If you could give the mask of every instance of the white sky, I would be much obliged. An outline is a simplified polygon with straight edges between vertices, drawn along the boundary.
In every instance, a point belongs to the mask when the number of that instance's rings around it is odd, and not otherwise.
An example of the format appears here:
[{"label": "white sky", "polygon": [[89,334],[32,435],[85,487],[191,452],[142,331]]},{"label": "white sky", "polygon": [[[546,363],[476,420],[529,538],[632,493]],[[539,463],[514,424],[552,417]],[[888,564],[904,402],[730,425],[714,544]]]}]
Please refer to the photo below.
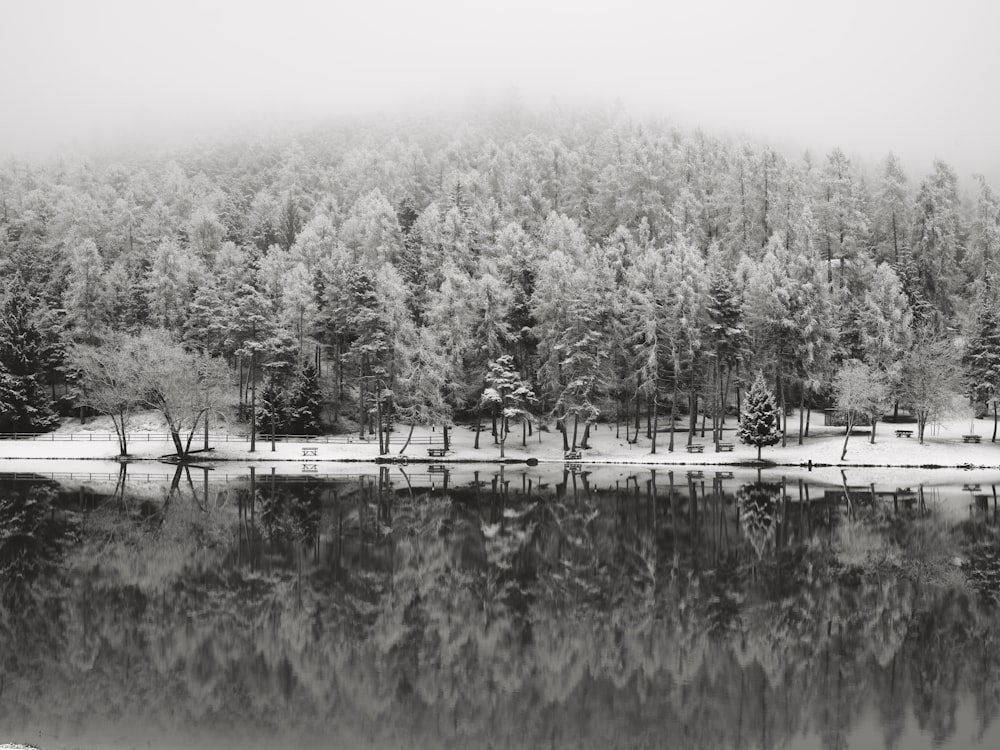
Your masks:
[{"label": "white sky", "polygon": [[1000,177],[1000,0],[773,0],[729,0],[578,2],[531,0],[312,0],[201,0],[0,0],[0,155],[44,156],[69,145],[102,146],[142,136],[148,139],[207,132],[222,124],[270,123],[324,115],[497,99],[513,89],[526,102],[620,101],[636,116],[655,111],[687,126],[700,125],[712,133],[745,135],[823,155],[833,144],[874,164],[892,149],[903,158],[913,179],[929,171],[932,157],[946,158],[964,177],[976,171]]}]

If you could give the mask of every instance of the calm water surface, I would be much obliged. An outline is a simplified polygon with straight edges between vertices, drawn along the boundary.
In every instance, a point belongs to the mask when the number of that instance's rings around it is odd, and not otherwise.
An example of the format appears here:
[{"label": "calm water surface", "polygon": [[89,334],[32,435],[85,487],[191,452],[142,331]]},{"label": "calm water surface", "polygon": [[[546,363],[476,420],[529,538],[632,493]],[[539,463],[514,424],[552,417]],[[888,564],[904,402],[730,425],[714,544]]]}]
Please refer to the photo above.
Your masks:
[{"label": "calm water surface", "polygon": [[125,476],[0,476],[0,741],[23,741],[42,747],[607,748],[839,748],[1000,747],[1000,554],[996,487],[989,483],[948,486],[915,485],[905,474],[875,485],[822,484],[809,477],[611,468],[411,467],[364,475],[294,476],[190,470],[151,479],[133,465]]}]

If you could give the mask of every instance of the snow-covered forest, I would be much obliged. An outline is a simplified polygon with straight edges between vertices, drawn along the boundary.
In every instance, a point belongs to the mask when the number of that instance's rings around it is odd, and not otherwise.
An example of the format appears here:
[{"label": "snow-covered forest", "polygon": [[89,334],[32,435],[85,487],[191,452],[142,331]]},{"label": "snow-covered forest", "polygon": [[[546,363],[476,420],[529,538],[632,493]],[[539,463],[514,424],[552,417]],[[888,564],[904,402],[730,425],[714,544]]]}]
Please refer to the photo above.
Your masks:
[{"label": "snow-covered forest", "polygon": [[[500,410],[516,418],[544,418],[581,431],[597,419],[621,420],[636,432],[703,417],[715,424],[760,371],[780,404],[840,407],[876,418],[896,406],[930,416],[956,394],[992,406],[1000,380],[994,277],[1000,246],[1000,199],[986,180],[935,161],[929,173],[917,174],[890,154],[879,164],[858,164],[841,151],[797,155],[615,114],[539,115],[522,111],[462,120],[345,120],[312,132],[203,145],[176,151],[33,164],[7,161],[0,170],[0,431],[47,429],[88,400],[80,385],[82,356],[108,343],[166,336],[198,361],[226,363],[235,414],[248,420],[251,400],[278,431],[375,431],[380,424],[488,419]],[[138,347],[140,355],[156,361],[156,349]],[[317,390],[327,405],[319,415]]]}]

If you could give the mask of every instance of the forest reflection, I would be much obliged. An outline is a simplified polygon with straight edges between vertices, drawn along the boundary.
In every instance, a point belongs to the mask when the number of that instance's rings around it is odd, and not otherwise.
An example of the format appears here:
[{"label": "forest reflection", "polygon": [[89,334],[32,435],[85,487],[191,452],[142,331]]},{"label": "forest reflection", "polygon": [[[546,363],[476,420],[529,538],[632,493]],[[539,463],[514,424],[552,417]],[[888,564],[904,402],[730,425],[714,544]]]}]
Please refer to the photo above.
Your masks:
[{"label": "forest reflection", "polygon": [[352,477],[290,477],[252,471],[246,477],[217,481],[208,470],[178,468],[172,482],[135,484],[123,473],[100,490],[51,478],[0,481],[0,736],[35,731],[62,737],[134,727],[227,745],[324,741],[364,747],[643,747],[677,743],[690,748],[910,746],[916,738],[942,747],[996,746],[1000,702],[998,517],[995,486],[967,486],[961,513],[944,512],[940,488],[827,485],[796,478],[662,470],[599,475],[584,467],[549,473],[488,466],[461,472],[426,466]]}]

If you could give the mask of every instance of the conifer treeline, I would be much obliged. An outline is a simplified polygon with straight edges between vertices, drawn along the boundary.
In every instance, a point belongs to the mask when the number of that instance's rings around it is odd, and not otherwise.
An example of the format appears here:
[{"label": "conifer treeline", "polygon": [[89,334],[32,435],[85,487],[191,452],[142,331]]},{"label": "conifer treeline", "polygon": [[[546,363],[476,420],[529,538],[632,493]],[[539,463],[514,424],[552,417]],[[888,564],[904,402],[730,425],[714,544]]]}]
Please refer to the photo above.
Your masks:
[{"label": "conifer treeline", "polygon": [[[789,158],[770,148],[738,144],[656,123],[635,124],[620,117],[536,117],[524,113],[464,122],[353,122],[307,134],[123,159],[62,161],[41,166],[12,162],[0,168],[0,260],[5,304],[28,305],[37,335],[33,382],[56,386],[63,380],[59,352],[68,342],[99,340],[102,330],[165,329],[193,348],[226,358],[239,378],[241,402],[260,369],[300,359],[318,364],[326,394],[345,418],[373,415],[426,422],[476,414],[490,365],[508,354],[519,376],[534,387],[539,411],[561,418],[626,417],[632,426],[705,410],[716,417],[740,384],[762,370],[782,402],[818,403],[827,397],[835,370],[850,359],[865,363],[903,393],[904,358],[914,340],[972,330],[992,299],[991,277],[1000,247],[1000,201],[981,177],[972,199],[962,200],[955,170],[938,160],[929,174],[912,180],[894,155],[870,171],[835,149],[821,158]],[[12,402],[14,353],[2,358],[0,403]]]}]

